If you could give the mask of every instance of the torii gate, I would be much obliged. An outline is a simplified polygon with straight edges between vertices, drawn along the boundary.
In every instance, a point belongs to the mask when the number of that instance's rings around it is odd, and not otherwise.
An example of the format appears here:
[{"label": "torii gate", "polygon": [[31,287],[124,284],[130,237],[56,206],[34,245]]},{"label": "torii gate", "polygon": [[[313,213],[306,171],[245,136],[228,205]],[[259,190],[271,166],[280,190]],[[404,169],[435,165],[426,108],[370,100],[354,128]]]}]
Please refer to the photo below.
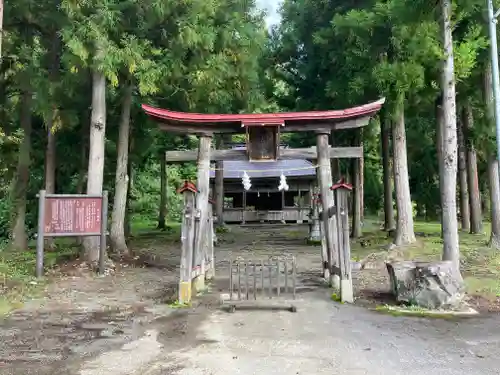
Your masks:
[{"label": "torii gate", "polygon": [[[199,210],[200,222],[196,236],[195,257],[201,257],[203,239],[210,228],[206,227],[209,209],[210,161],[239,160],[246,160],[263,162],[281,159],[316,159],[318,183],[320,190],[322,212],[321,219],[324,225],[324,235],[326,242],[330,280],[330,285],[340,288],[339,279],[334,277],[339,267],[339,249],[336,249],[337,226],[334,211],[335,203],[332,188],[331,158],[360,158],[363,154],[363,147],[329,147],[329,136],[332,131],[365,127],[370,120],[381,108],[386,99],[380,100],[360,106],[342,110],[273,113],[269,114],[207,114],[178,112],[142,105],[143,109],[148,116],[159,123],[159,127],[163,130],[177,133],[197,135],[199,139],[198,151],[169,151],[169,161],[187,161],[198,160],[196,206]],[[303,132],[306,131],[316,133],[317,148],[280,149],[280,134],[286,132]],[[211,150],[211,142],[214,134],[241,134],[246,133],[247,150]],[[196,289],[204,288],[205,275],[200,275],[192,282]],[[352,297],[352,281],[349,285],[342,285],[341,293]],[[219,198],[216,202],[216,212],[222,212],[223,200]]]}]

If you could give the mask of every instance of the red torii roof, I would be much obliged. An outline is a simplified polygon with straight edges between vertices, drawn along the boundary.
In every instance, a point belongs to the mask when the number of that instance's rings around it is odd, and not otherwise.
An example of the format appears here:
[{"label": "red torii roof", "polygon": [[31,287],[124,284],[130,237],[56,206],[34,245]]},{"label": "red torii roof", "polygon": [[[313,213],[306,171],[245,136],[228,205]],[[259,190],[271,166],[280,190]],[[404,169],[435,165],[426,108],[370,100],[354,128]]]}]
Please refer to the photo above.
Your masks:
[{"label": "red torii roof", "polygon": [[260,113],[252,114],[208,114],[177,112],[158,108],[143,104],[142,107],[146,114],[152,118],[158,121],[175,125],[191,124],[192,125],[230,125],[237,124],[241,126],[252,125],[283,125],[295,123],[331,122],[336,122],[363,117],[372,116],[380,110],[386,99],[380,99],[380,100],[360,106],[341,110],[294,112],[288,112],[264,114]]}]

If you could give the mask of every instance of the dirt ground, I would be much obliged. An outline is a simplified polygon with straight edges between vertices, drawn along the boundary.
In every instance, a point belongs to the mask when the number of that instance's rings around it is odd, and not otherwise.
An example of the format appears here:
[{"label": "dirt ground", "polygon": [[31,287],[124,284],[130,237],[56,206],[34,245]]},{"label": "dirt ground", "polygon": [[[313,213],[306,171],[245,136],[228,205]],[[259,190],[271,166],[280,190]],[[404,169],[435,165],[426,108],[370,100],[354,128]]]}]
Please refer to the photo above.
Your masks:
[{"label": "dirt ground", "polygon": [[[221,280],[227,279],[227,261],[237,256],[259,259],[271,254],[294,254],[298,260],[298,279],[302,292],[299,298],[302,305],[316,306],[319,319],[328,319],[336,304],[329,300],[319,278],[320,260],[318,248],[306,244],[307,226],[269,227],[233,227],[230,233],[224,234],[216,251],[216,265],[218,280],[210,292],[198,297],[192,308],[176,308],[169,304],[175,300],[180,243],[169,244],[156,234],[143,235],[134,244],[135,250],[148,255],[146,263],[154,264],[158,267],[138,267],[119,263],[113,273],[103,277],[95,277],[83,268],[72,265],[63,269],[48,287],[44,298],[32,300],[0,322],[0,375],[48,375],[147,374],[220,374],[215,371],[197,372],[181,359],[171,357],[172,353],[203,350],[219,341],[216,333],[202,334],[208,322],[218,320],[219,328],[231,336],[234,332],[220,323],[228,319],[231,326],[248,324],[241,318],[220,318],[219,303],[220,292],[227,292]],[[388,280],[384,270],[365,270],[355,274],[355,293],[362,297],[356,302],[364,306],[382,303],[387,300]],[[396,318],[369,311],[361,307],[346,307],[342,309],[353,309],[380,331],[390,335]],[[497,349],[500,335],[497,317],[487,316],[475,332],[497,332],[493,349]],[[406,321],[410,327],[430,332],[438,326],[436,322],[415,319]],[[343,310],[342,321],[349,322],[350,310]],[[471,341],[480,342],[487,340],[482,336]],[[444,322],[453,329],[457,323]],[[324,373],[307,371],[300,374]],[[277,373],[268,369],[261,373]],[[274,321],[260,315],[259,319]],[[315,335],[312,330],[309,339]],[[372,332],[376,337],[381,333]],[[319,328],[311,325],[311,330]],[[488,350],[492,348],[490,340]]]}]

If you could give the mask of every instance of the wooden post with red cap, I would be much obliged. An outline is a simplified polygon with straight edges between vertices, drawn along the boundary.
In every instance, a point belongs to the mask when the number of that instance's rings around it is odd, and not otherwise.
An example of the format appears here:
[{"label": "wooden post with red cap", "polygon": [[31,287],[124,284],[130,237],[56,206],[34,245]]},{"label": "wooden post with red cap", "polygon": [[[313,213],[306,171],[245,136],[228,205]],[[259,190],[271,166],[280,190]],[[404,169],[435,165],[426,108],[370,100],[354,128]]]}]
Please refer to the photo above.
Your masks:
[{"label": "wooden post with red cap", "polygon": [[352,279],[351,261],[350,238],[348,208],[348,195],[351,190],[352,192],[352,185],[345,183],[344,178],[330,188],[334,191],[337,210],[336,208],[337,226],[337,232],[339,268],[338,268],[340,280],[340,297],[342,302],[353,303],[354,301]]},{"label": "wooden post with red cap", "polygon": [[182,187],[177,191],[184,195],[184,211],[182,223],[181,236],[182,250],[181,254],[180,271],[179,292],[178,299],[181,304],[190,303],[192,296],[192,276],[194,249],[195,231],[195,217],[196,213],[195,200],[195,194],[198,192],[196,187],[192,182],[185,181]]}]

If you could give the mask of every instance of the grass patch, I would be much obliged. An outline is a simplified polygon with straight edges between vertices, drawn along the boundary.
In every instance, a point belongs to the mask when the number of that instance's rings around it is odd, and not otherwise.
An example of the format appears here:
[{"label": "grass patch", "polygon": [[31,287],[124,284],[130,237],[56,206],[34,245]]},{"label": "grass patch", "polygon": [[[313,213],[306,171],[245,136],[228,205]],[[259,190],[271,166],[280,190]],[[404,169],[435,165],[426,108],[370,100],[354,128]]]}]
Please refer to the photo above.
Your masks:
[{"label": "grass patch", "polygon": [[313,240],[309,238],[306,239],[306,244],[312,246],[320,246],[322,245],[322,241],[320,240]]},{"label": "grass patch", "polygon": [[304,232],[300,230],[286,230],[286,233],[287,237],[294,239],[302,239],[304,235]]},{"label": "grass patch", "polygon": [[[0,250],[0,316],[4,315],[17,308],[22,307],[25,301],[34,298],[39,297],[46,284],[46,279],[36,279],[35,275],[36,259],[36,250],[32,248],[26,251],[12,251],[5,249]],[[62,261],[74,259],[79,252],[74,247],[68,246],[69,242],[67,241],[56,241],[54,251],[46,251],[44,255],[44,271],[47,272]]]},{"label": "grass patch", "polygon": [[228,226],[222,225],[218,226],[216,226],[215,231],[216,234],[222,234],[229,233],[230,230]]},{"label": "grass patch", "polygon": [[[8,251],[5,246],[0,246],[0,316],[7,314],[13,310],[22,307],[25,301],[40,296],[46,285],[46,279],[35,279],[36,253],[36,241],[30,241],[28,250],[20,252]],[[168,230],[156,230],[157,222],[141,220],[132,222],[132,247],[146,252],[149,248],[165,250],[165,244],[180,245],[181,229],[180,223],[168,223]],[[46,272],[63,262],[75,259],[80,251],[73,238],[58,238],[54,240],[55,247],[54,251],[45,251],[44,258],[44,268]]]},{"label": "grass patch", "polygon": [[7,314],[14,309],[22,307],[24,302],[28,299],[36,297],[40,291],[44,284],[44,280],[37,280],[34,275],[36,260],[35,254],[30,251],[13,253],[15,252],[2,251],[0,254],[0,289],[1,293],[0,300],[0,316]]},{"label": "grass patch", "polygon": [[374,311],[391,315],[397,317],[403,316],[408,317],[420,317],[440,319],[453,320],[458,318],[462,318],[467,315],[460,315],[460,313],[441,312],[439,311],[427,310],[417,306],[404,306],[400,307],[387,305],[380,305],[375,307]]},{"label": "grass patch", "polygon": [[178,233],[180,240],[181,223],[173,222],[168,222],[165,230],[157,228],[158,222],[150,220],[144,220],[142,219],[134,221],[131,225],[131,236],[132,238],[151,235],[152,236],[166,237],[170,237],[174,238]]},{"label": "grass patch", "polygon": [[351,249],[352,259],[360,260],[371,254],[375,252],[379,252],[386,251],[386,247],[390,242],[387,232],[380,230],[376,231],[364,232],[362,238],[356,239],[351,239]]},{"label": "grass patch", "polygon": [[131,244],[133,249],[146,249],[149,247],[156,247],[162,244],[180,244],[181,240],[181,223],[169,223],[167,230],[156,229],[154,222],[140,222],[133,224],[131,234]]},{"label": "grass patch", "polygon": [[189,308],[193,305],[190,303],[182,303],[177,300],[172,303],[168,304],[169,307],[173,309],[180,309],[185,308]]},{"label": "grass patch", "polygon": [[332,301],[334,301],[342,304],[345,303],[341,300],[340,296],[335,293],[332,293],[331,297],[330,297]]},{"label": "grass patch", "polygon": [[[492,249],[487,246],[488,238],[487,234],[471,234],[462,232],[459,236],[460,243],[461,267],[462,274],[465,282],[467,293],[475,295],[479,295],[489,300],[494,300],[500,296],[500,255],[498,250]],[[437,223],[421,223],[417,222],[415,231],[420,235],[420,245],[409,247],[405,252],[406,259],[431,260],[439,260],[441,257],[443,242],[440,235],[440,225]],[[485,228],[485,232],[489,233],[489,228]]]},{"label": "grass patch", "polygon": [[177,223],[169,222],[167,230],[157,229],[157,223],[153,221],[146,221],[142,220],[132,223],[130,240],[129,241],[129,248],[133,255],[138,257],[147,259],[154,263],[169,264],[169,257],[173,254],[177,253],[181,246],[181,224]]}]

